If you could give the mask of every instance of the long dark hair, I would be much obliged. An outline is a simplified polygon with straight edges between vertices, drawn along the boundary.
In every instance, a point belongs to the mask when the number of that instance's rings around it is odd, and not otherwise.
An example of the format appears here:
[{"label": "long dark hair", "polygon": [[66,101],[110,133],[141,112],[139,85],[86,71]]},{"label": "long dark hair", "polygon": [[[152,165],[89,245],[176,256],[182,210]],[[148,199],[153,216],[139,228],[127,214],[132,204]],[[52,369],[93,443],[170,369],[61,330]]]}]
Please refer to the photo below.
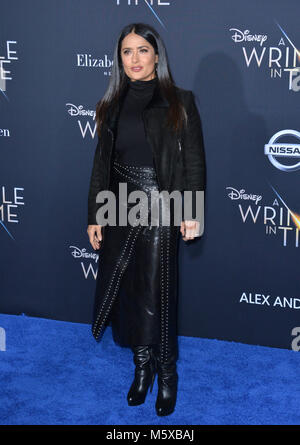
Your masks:
[{"label": "long dark hair", "polygon": [[179,99],[176,93],[175,84],[170,69],[166,49],[162,39],[156,30],[150,25],[142,23],[132,23],[125,26],[120,33],[114,52],[112,71],[108,87],[102,99],[97,102],[96,107],[96,120],[97,132],[100,137],[102,125],[105,119],[108,108],[114,107],[127,84],[126,74],[123,67],[121,56],[121,47],[122,41],[129,33],[133,32],[147,40],[153,47],[156,55],[158,53],[158,60],[156,72],[158,82],[158,86],[170,105],[168,109],[167,122],[166,124],[176,132],[179,131],[186,119],[186,114],[184,108]]}]

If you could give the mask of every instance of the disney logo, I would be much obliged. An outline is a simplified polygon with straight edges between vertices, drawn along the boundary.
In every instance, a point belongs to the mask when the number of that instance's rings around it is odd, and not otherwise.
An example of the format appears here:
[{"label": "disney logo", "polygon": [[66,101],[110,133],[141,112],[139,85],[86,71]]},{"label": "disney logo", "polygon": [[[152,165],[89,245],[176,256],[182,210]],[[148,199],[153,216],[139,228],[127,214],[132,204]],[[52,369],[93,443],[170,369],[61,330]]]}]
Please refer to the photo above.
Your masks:
[{"label": "disney logo", "polygon": [[230,28],[230,31],[234,31],[236,32],[232,35],[232,39],[235,43],[239,43],[245,41],[255,41],[260,42],[260,46],[264,45],[263,44],[267,39],[267,35],[258,35],[256,34],[252,35],[249,30],[245,30],[243,33],[241,30],[234,28]]},{"label": "disney logo", "polygon": [[245,193],[245,189],[238,190],[232,187],[227,187],[225,188],[230,190],[232,191],[228,193],[228,196],[233,200],[240,199],[247,200],[251,200],[255,201],[255,205],[256,204],[262,199],[262,195],[248,194]]},{"label": "disney logo", "polygon": [[66,111],[72,116],[92,116],[94,121],[96,113],[94,110],[85,110],[82,105],[78,106],[78,107],[73,104],[69,103],[67,103],[66,106],[71,107]]},{"label": "disney logo", "polygon": [[75,258],[89,258],[94,259],[97,264],[99,258],[99,254],[95,253],[88,253],[85,248],[83,249],[79,249],[78,247],[74,246],[68,246],[73,249],[74,249],[71,253],[71,255]]}]

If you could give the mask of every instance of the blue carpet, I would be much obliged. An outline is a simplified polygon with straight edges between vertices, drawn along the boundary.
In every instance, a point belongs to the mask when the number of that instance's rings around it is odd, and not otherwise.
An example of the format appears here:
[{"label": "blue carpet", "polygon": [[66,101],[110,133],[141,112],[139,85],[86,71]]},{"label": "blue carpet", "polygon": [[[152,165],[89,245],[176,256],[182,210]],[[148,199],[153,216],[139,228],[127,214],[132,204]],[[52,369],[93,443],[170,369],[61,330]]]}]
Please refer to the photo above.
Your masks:
[{"label": "blue carpet", "polygon": [[179,384],[178,397],[175,413],[161,419],[155,412],[155,404],[157,389],[157,378],[152,393],[148,393],[145,404],[133,408],[127,405],[126,396],[133,378],[134,366],[130,349],[114,345],[111,334],[111,328],[107,327],[101,342],[97,343],[91,335],[90,325],[71,323],[31,317],[0,314],[0,326],[6,330],[6,351],[0,351],[1,399],[1,425],[268,425],[299,425],[300,421],[299,353],[289,350],[248,345],[217,340],[179,337],[180,357],[178,361]]}]

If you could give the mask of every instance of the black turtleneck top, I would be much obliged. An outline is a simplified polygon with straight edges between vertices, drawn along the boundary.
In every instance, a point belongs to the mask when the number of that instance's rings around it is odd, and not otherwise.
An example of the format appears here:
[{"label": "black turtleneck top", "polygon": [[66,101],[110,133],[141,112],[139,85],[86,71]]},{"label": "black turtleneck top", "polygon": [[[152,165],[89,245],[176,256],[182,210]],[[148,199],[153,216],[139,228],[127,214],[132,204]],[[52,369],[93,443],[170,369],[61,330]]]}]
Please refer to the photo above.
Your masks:
[{"label": "black turtleneck top", "polygon": [[[155,88],[157,84],[157,77],[147,81],[143,80],[132,80],[128,77],[128,82],[129,86],[122,104],[119,115],[117,129],[115,144],[116,157],[122,162],[132,165],[139,166],[150,166],[155,168],[152,151],[151,147],[146,139],[144,123],[142,117],[142,112],[152,97]],[[196,195],[193,191],[192,198],[192,214],[195,219],[196,213]]]},{"label": "black turtleneck top", "polygon": [[115,151],[120,161],[129,164],[137,166],[149,166],[154,167],[153,154],[150,146],[146,139],[144,124],[142,117],[142,112],[152,97],[157,81],[157,77],[150,80],[132,80],[128,77],[128,82],[129,86],[121,107],[118,121],[117,134],[115,144]]}]

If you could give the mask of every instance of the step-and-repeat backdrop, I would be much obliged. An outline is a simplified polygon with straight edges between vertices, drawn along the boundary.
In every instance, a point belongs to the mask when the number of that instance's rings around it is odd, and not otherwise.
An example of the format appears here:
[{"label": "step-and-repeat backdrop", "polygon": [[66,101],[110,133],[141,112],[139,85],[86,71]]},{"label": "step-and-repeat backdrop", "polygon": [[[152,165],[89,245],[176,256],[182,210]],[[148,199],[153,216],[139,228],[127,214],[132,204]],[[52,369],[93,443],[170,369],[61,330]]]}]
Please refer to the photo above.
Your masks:
[{"label": "step-and-repeat backdrop", "polygon": [[278,0],[147,0],[25,0],[2,0],[0,23],[0,143],[1,195],[0,206],[1,284],[0,312],[79,322],[90,323],[98,266],[98,255],[89,244],[87,233],[87,196],[93,157],[96,145],[95,106],[106,90],[111,72],[114,45],[122,27],[131,22],[145,22],[155,27],[165,41],[174,78],[179,87],[193,90],[202,121],[207,165],[207,186],[205,206],[205,231],[201,238],[187,244],[181,238],[179,250],[179,335],[222,339],[283,348],[294,349],[300,332],[300,284],[299,251],[300,208],[299,191],[300,167],[300,63],[299,0],[288,0],[284,4]]}]

